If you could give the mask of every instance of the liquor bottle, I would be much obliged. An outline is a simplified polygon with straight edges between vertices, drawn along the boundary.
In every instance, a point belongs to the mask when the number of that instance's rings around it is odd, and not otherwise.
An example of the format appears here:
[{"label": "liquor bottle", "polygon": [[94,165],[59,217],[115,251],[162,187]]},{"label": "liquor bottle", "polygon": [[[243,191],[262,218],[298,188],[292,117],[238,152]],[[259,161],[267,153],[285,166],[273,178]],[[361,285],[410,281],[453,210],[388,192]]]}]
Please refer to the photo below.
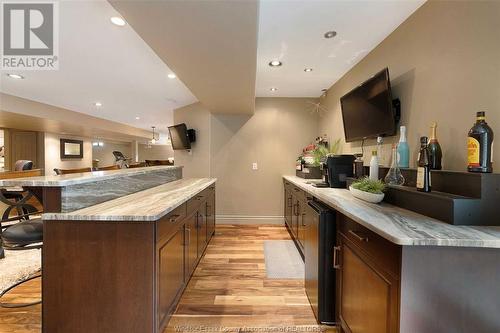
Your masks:
[{"label": "liquor bottle", "polygon": [[369,178],[373,180],[378,180],[379,178],[379,162],[377,154],[377,150],[373,150],[372,152],[372,156],[370,161],[369,174]]},{"label": "liquor bottle", "polygon": [[437,123],[433,122],[431,126],[431,134],[429,143],[428,147],[430,154],[430,166],[432,170],[441,170],[442,168],[442,151],[439,143],[437,139],[436,134]]},{"label": "liquor bottle", "polygon": [[492,164],[492,145],[494,136],[492,130],[485,121],[485,112],[477,112],[477,119],[475,124],[468,133],[468,172],[475,172],[490,173],[493,171]]},{"label": "liquor bottle", "polygon": [[407,142],[406,135],[406,126],[401,126],[400,129],[400,137],[399,142],[397,148],[397,158],[398,166],[401,168],[409,168],[409,146]]},{"label": "liquor bottle", "polygon": [[418,191],[427,192],[431,192],[431,182],[430,159],[430,155],[428,147],[428,137],[421,137],[420,141],[421,145],[419,155],[418,165],[417,172],[417,179],[416,186]]}]

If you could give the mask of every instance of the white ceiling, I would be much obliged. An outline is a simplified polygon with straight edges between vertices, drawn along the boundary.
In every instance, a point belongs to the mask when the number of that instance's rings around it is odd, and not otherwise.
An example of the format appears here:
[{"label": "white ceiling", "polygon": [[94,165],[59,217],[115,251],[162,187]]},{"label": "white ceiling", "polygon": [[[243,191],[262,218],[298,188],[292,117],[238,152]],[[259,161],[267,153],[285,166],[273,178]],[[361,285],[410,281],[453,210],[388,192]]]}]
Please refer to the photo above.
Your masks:
[{"label": "white ceiling", "polygon": [[[25,80],[14,80],[7,77],[5,70],[0,73],[0,91],[9,94],[111,120],[150,130],[153,125],[166,133],[166,125],[171,125],[173,120],[172,110],[197,100],[178,78],[170,80],[167,76],[171,71],[166,65],[136,33],[129,25],[122,27],[115,26],[109,21],[112,16],[119,16],[115,9],[106,1],[60,1],[60,14],[59,37],[60,62],[58,71],[27,71],[19,73],[25,76]],[[97,101],[104,105],[100,108],[93,106]]]},{"label": "white ceiling", "polygon": [[[365,56],[425,2],[425,0],[379,1],[340,1],[336,0],[324,1],[283,1],[261,0],[260,5],[257,62],[256,93],[257,97],[317,97],[321,95],[321,90],[329,87]],[[271,68],[267,64],[274,59],[279,59],[284,64],[280,67]],[[337,36],[331,39],[324,39],[324,33],[332,30],[337,31]],[[313,72],[303,72],[306,67],[313,68]],[[277,88],[275,92],[270,91],[271,86]]]},{"label": "white ceiling", "polygon": [[[179,78],[170,79],[166,76],[171,72],[165,63],[129,25],[119,27],[111,24],[110,17],[120,15],[106,0],[93,1],[60,1],[60,15],[59,36],[60,62],[58,71],[28,71],[19,73],[25,76],[25,80],[14,80],[7,77],[5,71],[0,72],[0,91],[9,94],[146,129],[154,125],[163,133],[173,120],[172,111],[176,108],[198,101]],[[359,1],[315,0],[289,1],[261,0],[259,15],[248,13],[248,19],[258,21],[257,68],[255,90],[258,97],[270,96],[281,97],[319,97],[323,88],[328,88],[393,31],[425,1],[421,0],[381,1]],[[270,68],[268,64],[273,58],[283,61],[283,67]],[[234,29],[227,29],[220,32],[220,38],[231,38]],[[338,35],[332,39],[325,39],[322,34],[333,29]],[[156,29],[158,34],[166,36],[172,29]],[[207,67],[217,64],[205,57],[203,65]],[[185,9],[177,8],[176,15],[186,16]],[[99,108],[94,107],[94,102],[100,102],[104,105]],[[314,68],[312,72],[303,72],[306,67]],[[229,52],[226,47],[216,52]],[[270,87],[276,87],[278,91],[270,92]],[[241,62],[241,67],[249,67]],[[228,19],[228,24],[235,21]],[[181,45],[174,43],[173,47]]]}]

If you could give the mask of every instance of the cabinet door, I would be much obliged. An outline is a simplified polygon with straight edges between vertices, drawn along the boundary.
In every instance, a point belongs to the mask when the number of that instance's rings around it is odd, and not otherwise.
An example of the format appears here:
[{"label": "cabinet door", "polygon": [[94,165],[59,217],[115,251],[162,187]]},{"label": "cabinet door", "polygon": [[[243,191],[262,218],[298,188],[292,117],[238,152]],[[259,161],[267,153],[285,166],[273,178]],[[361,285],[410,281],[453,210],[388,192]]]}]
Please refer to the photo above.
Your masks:
[{"label": "cabinet door", "polygon": [[339,314],[343,330],[349,333],[395,333],[399,331],[398,307],[399,309],[399,290],[397,281],[382,272],[376,266],[360,249],[341,234],[339,234],[340,255],[336,253],[340,260],[339,289]]},{"label": "cabinet door", "polygon": [[207,199],[206,206],[206,210],[207,230],[207,242],[208,242],[214,233],[215,229],[215,194],[213,194]]},{"label": "cabinet door", "polygon": [[207,221],[205,213],[203,209],[199,209],[197,216],[198,221],[197,222],[198,229],[197,236],[197,243],[198,241],[197,248],[197,258],[201,257],[206,247],[207,243]]},{"label": "cabinet door", "polygon": [[297,239],[299,243],[299,245],[304,251],[305,241],[305,232],[306,220],[307,220],[305,216],[307,203],[303,201],[299,201],[298,203],[298,207],[297,232]]},{"label": "cabinet door", "polygon": [[285,222],[290,229],[291,229],[292,222],[292,214],[293,198],[290,191],[289,190],[285,188],[284,195],[284,212]]},{"label": "cabinet door", "polygon": [[181,226],[169,240],[159,248],[159,255],[158,260],[159,264],[158,271],[158,313],[159,327],[162,327],[169,317],[177,298],[183,287],[184,283],[184,226]]},{"label": "cabinet door", "polygon": [[195,267],[197,260],[198,255],[197,254],[197,247],[198,243],[197,238],[197,212],[193,212],[186,220],[185,228],[186,240],[186,280],[188,280]]}]

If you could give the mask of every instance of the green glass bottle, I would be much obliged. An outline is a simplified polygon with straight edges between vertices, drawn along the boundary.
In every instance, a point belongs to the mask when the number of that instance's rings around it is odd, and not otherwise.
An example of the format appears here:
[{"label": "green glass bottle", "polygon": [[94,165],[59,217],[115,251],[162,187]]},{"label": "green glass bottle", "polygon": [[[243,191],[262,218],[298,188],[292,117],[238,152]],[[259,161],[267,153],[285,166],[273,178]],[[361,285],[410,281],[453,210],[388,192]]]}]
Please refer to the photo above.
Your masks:
[{"label": "green glass bottle", "polygon": [[437,123],[433,122],[431,126],[431,133],[428,148],[430,155],[430,169],[435,170],[441,170],[442,168],[442,152],[441,147],[437,139],[436,133]]}]

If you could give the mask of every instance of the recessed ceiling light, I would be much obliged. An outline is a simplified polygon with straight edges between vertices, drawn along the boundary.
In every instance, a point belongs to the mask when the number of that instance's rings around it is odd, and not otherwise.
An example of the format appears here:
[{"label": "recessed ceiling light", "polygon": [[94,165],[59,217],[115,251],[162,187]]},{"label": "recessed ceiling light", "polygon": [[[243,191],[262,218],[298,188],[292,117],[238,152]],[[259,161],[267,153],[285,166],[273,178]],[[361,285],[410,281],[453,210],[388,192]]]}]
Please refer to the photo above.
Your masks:
[{"label": "recessed ceiling light", "polygon": [[328,39],[331,38],[335,37],[337,34],[337,32],[332,30],[333,31],[329,31],[324,34],[324,37]]},{"label": "recessed ceiling light", "polygon": [[174,79],[176,78],[176,75],[173,73],[171,73],[167,75],[169,77],[167,78]]},{"label": "recessed ceiling light", "polygon": [[269,62],[269,66],[274,67],[278,67],[282,66],[282,62],[278,60],[273,60]]},{"label": "recessed ceiling light", "polygon": [[314,70],[311,68],[305,68],[304,71],[307,72],[311,72]]},{"label": "recessed ceiling light", "polygon": [[12,74],[7,74],[8,77],[15,79],[24,79],[24,76],[18,74],[14,74],[10,73]]},{"label": "recessed ceiling light", "polygon": [[112,23],[118,26],[125,26],[126,24],[126,22],[123,18],[115,16],[116,17],[111,17],[111,19],[110,19]]},{"label": "recessed ceiling light", "polygon": [[274,92],[278,90],[276,87],[272,87],[271,89],[270,87],[270,91]]},{"label": "recessed ceiling light", "polygon": [[95,107],[102,107],[102,103],[100,102],[96,102],[94,103]]},{"label": "recessed ceiling light", "polygon": [[135,117],[136,120],[140,120],[140,117]]}]

